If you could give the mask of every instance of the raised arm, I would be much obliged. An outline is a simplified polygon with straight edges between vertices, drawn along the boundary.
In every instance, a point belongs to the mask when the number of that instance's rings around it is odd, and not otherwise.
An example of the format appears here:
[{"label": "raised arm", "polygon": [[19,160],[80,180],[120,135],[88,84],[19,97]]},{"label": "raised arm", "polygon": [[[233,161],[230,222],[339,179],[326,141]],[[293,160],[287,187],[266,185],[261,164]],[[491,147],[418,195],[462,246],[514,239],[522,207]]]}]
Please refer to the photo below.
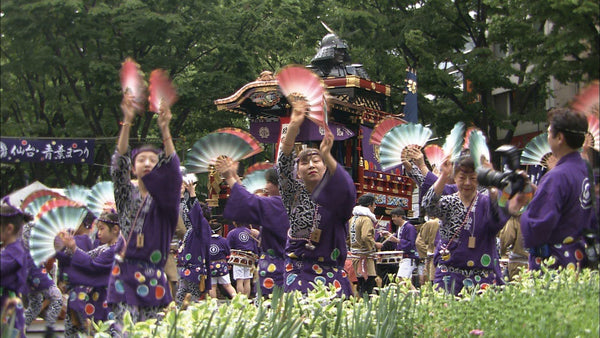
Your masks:
[{"label": "raised arm", "polygon": [[134,99],[133,95],[129,94],[124,94],[121,104],[121,108],[123,113],[123,120],[120,125],[122,125],[117,144],[117,152],[121,155],[125,155],[128,149],[129,143],[130,132],[131,126],[135,118],[136,111],[135,111],[133,99]]},{"label": "raised arm", "polygon": [[160,111],[158,115],[158,125],[162,136],[164,148],[165,156],[170,157],[175,151],[175,149],[170,130],[169,125],[172,118],[171,110],[169,106],[163,101],[160,106]]},{"label": "raised arm", "polygon": [[292,102],[292,111],[290,117],[290,123],[285,137],[282,141],[280,149],[285,155],[290,155],[292,152],[294,147],[295,141],[300,129],[300,127],[304,121],[306,114],[308,110],[308,105],[306,101],[302,100],[297,100]]}]

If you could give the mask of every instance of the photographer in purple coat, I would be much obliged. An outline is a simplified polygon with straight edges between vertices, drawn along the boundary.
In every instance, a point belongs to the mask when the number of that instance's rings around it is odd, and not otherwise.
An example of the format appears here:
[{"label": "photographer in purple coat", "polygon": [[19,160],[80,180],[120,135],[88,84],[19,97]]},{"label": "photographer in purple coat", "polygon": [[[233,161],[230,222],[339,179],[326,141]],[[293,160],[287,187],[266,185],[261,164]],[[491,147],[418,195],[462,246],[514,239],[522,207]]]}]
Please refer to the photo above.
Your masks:
[{"label": "photographer in purple coat", "polygon": [[[521,227],[525,246],[530,249],[529,264],[530,269],[539,269],[541,261],[551,256],[557,259],[552,267],[580,268],[586,265],[595,265],[597,269],[597,262],[590,264],[596,254],[594,246],[596,241],[594,237],[598,231],[598,220],[593,208],[593,179],[589,165],[582,158],[578,150],[583,144],[588,127],[587,119],[583,114],[562,108],[549,111],[548,142],[553,154],[558,160],[557,165],[543,177],[526,211],[521,215]],[[589,251],[586,255],[586,244]]]}]

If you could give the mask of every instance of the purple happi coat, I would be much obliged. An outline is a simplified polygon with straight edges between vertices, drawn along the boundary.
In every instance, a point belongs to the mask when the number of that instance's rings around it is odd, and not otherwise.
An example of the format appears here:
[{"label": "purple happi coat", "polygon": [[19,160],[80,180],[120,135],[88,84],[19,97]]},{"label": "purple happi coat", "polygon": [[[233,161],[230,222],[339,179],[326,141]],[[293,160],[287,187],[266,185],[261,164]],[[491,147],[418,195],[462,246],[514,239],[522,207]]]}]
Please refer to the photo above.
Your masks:
[{"label": "purple happi coat", "polygon": [[236,183],[231,189],[230,195],[223,214],[225,218],[238,222],[244,222],[261,226],[260,233],[260,256],[258,263],[259,282],[262,294],[265,296],[271,294],[274,286],[284,287],[284,260],[286,237],[287,232],[289,228],[289,220],[281,198],[280,196],[263,197],[252,194],[239,184]]},{"label": "purple happi coat", "polygon": [[180,190],[182,182],[179,159],[175,153],[167,157],[161,154],[158,162],[151,172],[141,178],[149,194],[142,200],[138,188],[131,183],[129,174],[131,170],[131,159],[116,152],[113,158],[112,172],[115,199],[122,233],[127,240],[124,247],[117,249],[121,258],[115,261],[109,283],[108,304],[124,303],[133,306],[167,306],[172,300],[170,287],[164,268],[173,235],[178,221],[180,204]]},{"label": "purple happi coat", "polygon": [[[543,176],[532,200],[521,217],[521,228],[525,246],[531,248],[546,246],[550,255],[556,258],[555,267],[560,266],[570,268],[575,268],[586,261],[583,229],[597,229],[598,221],[592,206],[592,189],[594,183],[590,181],[586,164],[578,152],[573,152],[562,157],[557,163],[555,167]],[[529,259],[529,268],[538,270],[543,258],[530,252]]]},{"label": "purple happi coat", "polygon": [[[24,309],[22,301],[22,297],[29,292],[27,284],[27,275],[28,271],[27,260],[28,255],[25,251],[22,241],[19,239],[14,242],[5,246],[0,251],[0,309],[4,309],[8,301],[12,298],[20,298],[16,303],[15,312],[15,321],[14,328],[20,332],[23,337],[25,324]],[[5,317],[0,319],[4,321]]]},{"label": "purple happi coat", "polygon": [[[350,283],[344,270],[344,266],[347,254],[346,239],[348,235],[347,221],[352,215],[352,211],[355,204],[356,192],[354,184],[349,174],[338,164],[334,173],[326,171],[321,181],[311,194],[305,187],[294,175],[294,163],[295,153],[288,155],[280,152],[277,168],[279,176],[281,197],[290,219],[290,227],[286,249],[285,286],[285,292],[296,290],[305,292],[314,287],[310,283],[322,282],[326,285],[332,284],[338,289],[338,295],[350,296],[352,293]],[[310,236],[315,230],[321,234],[318,242],[310,241]]]}]

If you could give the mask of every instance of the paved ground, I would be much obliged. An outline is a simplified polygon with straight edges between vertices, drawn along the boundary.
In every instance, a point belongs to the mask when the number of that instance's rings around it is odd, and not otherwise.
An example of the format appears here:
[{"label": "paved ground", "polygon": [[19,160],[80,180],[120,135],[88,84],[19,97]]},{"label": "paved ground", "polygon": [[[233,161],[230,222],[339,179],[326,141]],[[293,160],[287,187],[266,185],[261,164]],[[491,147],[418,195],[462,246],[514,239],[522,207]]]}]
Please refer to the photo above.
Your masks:
[{"label": "paved ground", "polygon": [[[45,323],[42,319],[37,319],[31,324],[27,333],[27,338],[35,338],[44,337],[45,329]],[[55,326],[55,337],[60,338],[64,337],[63,333],[64,331],[64,320],[59,320]]]}]

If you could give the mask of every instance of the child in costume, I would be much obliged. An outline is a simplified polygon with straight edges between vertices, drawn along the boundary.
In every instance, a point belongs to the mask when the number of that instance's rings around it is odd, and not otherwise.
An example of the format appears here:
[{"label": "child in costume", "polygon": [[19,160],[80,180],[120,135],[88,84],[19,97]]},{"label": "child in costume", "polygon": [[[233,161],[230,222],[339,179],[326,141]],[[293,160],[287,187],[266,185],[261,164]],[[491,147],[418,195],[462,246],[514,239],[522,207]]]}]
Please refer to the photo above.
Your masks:
[{"label": "child in costume", "polygon": [[190,194],[181,199],[181,212],[182,218],[187,230],[179,250],[177,259],[178,263],[180,280],[176,298],[177,304],[181,306],[188,292],[192,297],[191,301],[199,301],[211,288],[211,280],[208,278],[210,269],[209,252],[209,243],[212,232],[207,219],[210,219],[210,210],[207,205],[199,202],[196,197],[195,187],[193,183],[189,182],[183,182],[184,189]]},{"label": "child in costume", "polygon": [[212,231],[209,248],[211,284],[211,288],[209,292],[210,297],[215,298],[217,297],[217,286],[218,284],[222,285],[229,295],[230,297],[234,297],[236,293],[235,289],[232,287],[229,274],[229,269],[227,261],[230,251],[226,238],[223,238],[220,234],[222,230],[222,226],[220,223],[213,220],[210,224]]},{"label": "child in costume", "polygon": [[[0,307],[2,326],[2,330],[6,329],[17,337],[25,337],[24,329],[25,327],[24,308],[21,300],[23,295],[28,293],[27,278],[28,271],[27,258],[29,256],[23,245],[20,234],[23,224],[32,220],[31,216],[23,213],[20,209],[13,207],[10,203],[8,197],[4,197],[0,206],[0,272]],[[7,328],[14,321],[11,328]]]},{"label": "child in costume", "polygon": [[[243,223],[240,223],[233,221],[235,228],[229,231],[227,235],[227,239],[230,250],[236,250],[241,253],[253,256],[258,252],[257,239],[258,231],[255,230],[255,234],[254,235],[248,225]],[[233,277],[236,282],[236,291],[250,297],[251,289],[251,283],[253,276],[254,267],[235,263],[232,263]]]},{"label": "child in costume", "polygon": [[66,248],[57,252],[58,259],[66,262],[69,273],[69,283],[67,289],[69,297],[67,305],[67,315],[65,321],[65,337],[77,337],[79,332],[86,332],[90,329],[88,321],[107,321],[109,312],[107,299],[108,280],[113,264],[117,246],[122,246],[123,239],[120,235],[120,228],[118,222],[118,216],[115,211],[102,213],[97,222],[99,246],[87,252],[78,247],[75,238],[67,232],[60,234]]}]

